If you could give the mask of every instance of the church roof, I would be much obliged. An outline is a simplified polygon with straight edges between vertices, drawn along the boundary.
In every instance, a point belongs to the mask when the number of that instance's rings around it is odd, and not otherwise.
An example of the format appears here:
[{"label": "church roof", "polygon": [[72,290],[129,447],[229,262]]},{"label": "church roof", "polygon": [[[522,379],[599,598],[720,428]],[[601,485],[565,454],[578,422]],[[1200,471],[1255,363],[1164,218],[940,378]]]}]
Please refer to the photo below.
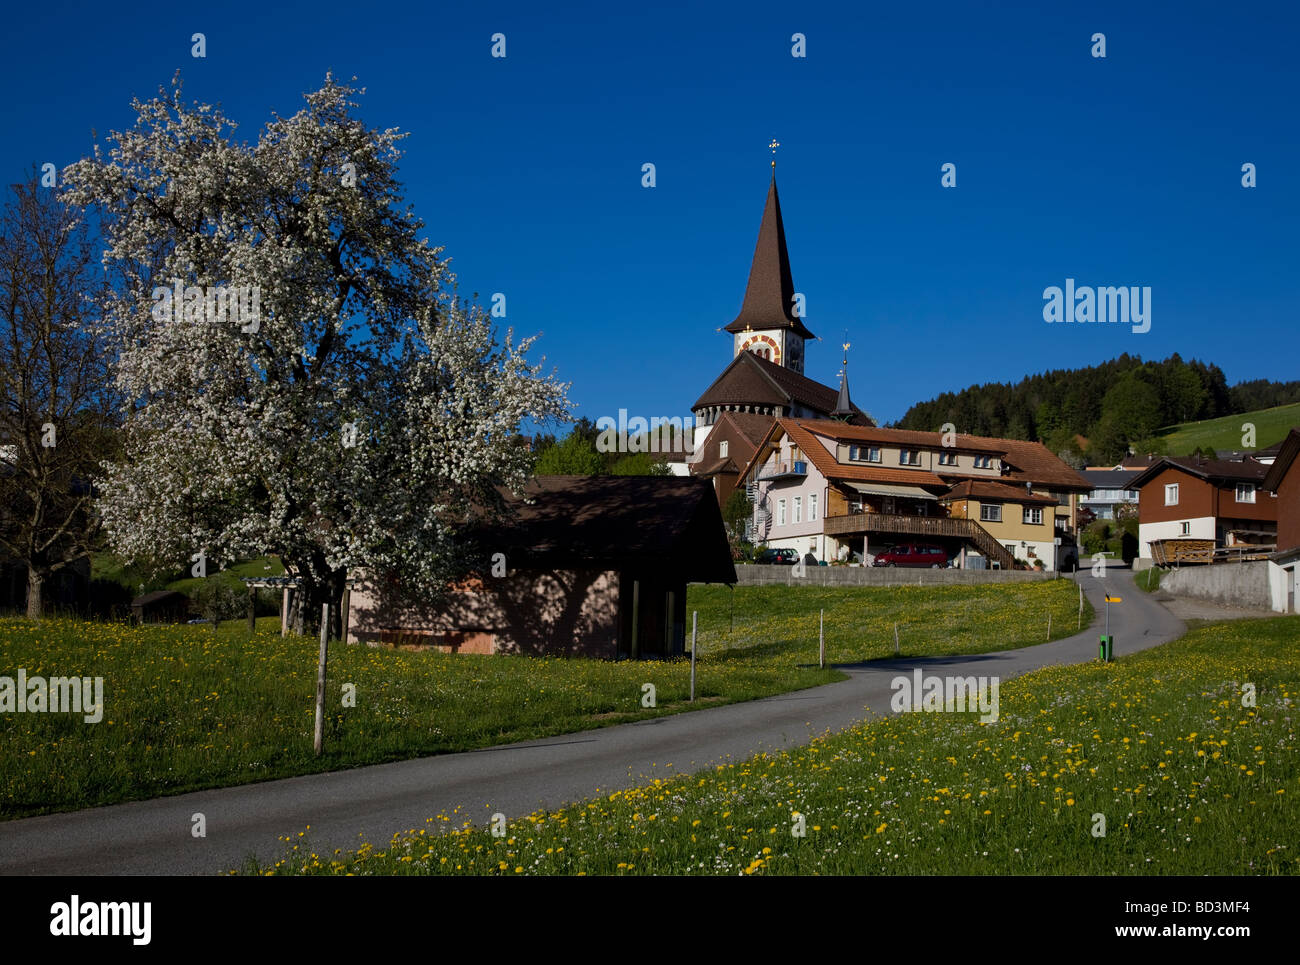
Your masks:
[{"label": "church roof", "polygon": [[749,330],[788,329],[806,339],[816,338],[793,313],[794,289],[775,179],[773,175],[762,219],[742,308],[738,317],[724,329],[732,334]]},{"label": "church roof", "polygon": [[[746,351],[741,350],[692,407],[696,410],[715,405],[789,406],[795,403],[823,415],[829,415],[838,405],[838,392],[795,371]],[[870,422],[870,417],[853,405],[856,420]]]}]

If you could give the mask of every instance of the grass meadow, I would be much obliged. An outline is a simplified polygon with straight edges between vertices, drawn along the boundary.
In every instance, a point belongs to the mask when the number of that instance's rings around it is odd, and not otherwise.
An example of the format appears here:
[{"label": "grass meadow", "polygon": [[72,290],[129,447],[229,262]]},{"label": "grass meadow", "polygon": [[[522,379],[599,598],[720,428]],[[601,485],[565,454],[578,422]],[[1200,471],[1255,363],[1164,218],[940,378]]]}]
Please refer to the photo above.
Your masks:
[{"label": "grass meadow", "polygon": [[307,830],[285,845],[284,858],[264,867],[251,862],[241,871],[262,874],[366,874],[587,875],[666,874],[1274,875],[1300,872],[1300,753],[1294,733],[1300,687],[1300,616],[1204,626],[1171,643],[1109,663],[1048,668],[1002,684],[1000,720],[982,725],[975,714],[911,713],[882,718],[785,753],[763,756],[515,820],[501,837],[460,823],[459,815],[431,815],[425,826],[353,852],[315,854]]},{"label": "grass meadow", "polygon": [[[76,714],[0,713],[0,818],[11,818],[509,743],[765,696],[843,679],[838,670],[817,668],[818,611],[825,608],[828,664],[892,655],[897,622],[903,654],[975,653],[1044,642],[1048,610],[1053,613],[1053,638],[1075,633],[1078,603],[1074,584],[1060,580],[1031,584],[917,588],[740,587],[735,590],[735,629],[731,629],[731,591],[720,587],[691,587],[688,608],[700,611],[696,703],[689,703],[689,660],[641,663],[396,651],[335,643],[330,646],[324,755],[312,755],[317,641],[279,635],[278,619],[262,617],[251,639],[242,620],[211,626],[147,626],[56,620],[0,619],[0,675],[104,677],[104,718],[92,725]],[[642,683],[656,685],[656,708],[642,708]],[[355,686],[355,707],[344,707],[344,683]]]},{"label": "grass meadow", "polygon": [[1218,450],[1239,450],[1247,447],[1243,444],[1243,424],[1248,423],[1255,425],[1255,448],[1267,447],[1283,440],[1292,427],[1300,424],[1300,402],[1281,406],[1202,421],[1185,423],[1161,429],[1157,434],[1165,441],[1167,451],[1174,455],[1185,455],[1200,447],[1208,447]]}]

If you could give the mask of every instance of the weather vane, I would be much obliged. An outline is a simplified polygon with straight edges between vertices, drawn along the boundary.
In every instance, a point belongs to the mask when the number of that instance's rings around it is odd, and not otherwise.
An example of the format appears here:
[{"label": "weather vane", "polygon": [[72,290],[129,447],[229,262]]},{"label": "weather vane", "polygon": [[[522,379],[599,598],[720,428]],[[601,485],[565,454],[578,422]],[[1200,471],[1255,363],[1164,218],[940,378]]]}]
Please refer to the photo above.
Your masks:
[{"label": "weather vane", "polygon": [[773,170],[775,167],[775,161],[776,151],[780,144],[774,137],[770,142],[769,147],[772,152],[772,159],[771,163]]},{"label": "weather vane", "polygon": [[850,347],[850,344],[847,340],[847,330],[845,333],[845,338],[846,340],[842,343],[842,347],[844,351],[844,355],[843,364],[847,366],[847,353]]}]

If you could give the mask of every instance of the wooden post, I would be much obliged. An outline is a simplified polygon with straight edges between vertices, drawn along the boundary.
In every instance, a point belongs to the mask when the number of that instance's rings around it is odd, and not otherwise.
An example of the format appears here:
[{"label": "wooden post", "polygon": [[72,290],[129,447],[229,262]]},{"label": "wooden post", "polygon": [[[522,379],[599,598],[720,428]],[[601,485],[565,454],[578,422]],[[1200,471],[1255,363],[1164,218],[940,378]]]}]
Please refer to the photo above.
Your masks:
[{"label": "wooden post", "polygon": [[630,645],[630,659],[635,660],[639,659],[639,597],[640,583],[639,579],[633,579],[632,619],[632,629]]},{"label": "wooden post", "polygon": [[289,622],[290,588],[286,585],[283,590],[282,597],[281,615],[282,631],[281,633],[282,637],[287,636]]},{"label": "wooden post", "polygon": [[1079,590],[1079,604],[1077,622],[1077,629],[1081,629],[1081,616],[1083,604],[1083,596],[1081,584],[1078,588]]},{"label": "wooden post", "polygon": [[690,680],[690,701],[693,702],[695,698],[695,681],[697,626],[698,611],[693,611],[692,616],[692,644],[691,657]]},{"label": "wooden post", "polygon": [[898,626],[896,622],[894,625],[895,651],[896,656],[900,654],[899,643]]},{"label": "wooden post", "polygon": [[663,652],[666,657],[674,653],[675,635],[675,596],[674,591],[670,590],[666,594],[665,644]]},{"label": "wooden post", "polygon": [[248,588],[249,599],[248,602],[248,628],[250,635],[255,634],[256,627],[255,622],[256,589],[251,585]]},{"label": "wooden post", "polygon": [[1047,628],[1047,635],[1046,639],[1050,642],[1051,630],[1051,613],[1049,609],[1048,613]]},{"label": "wooden post", "polygon": [[345,586],[342,598],[341,625],[342,634],[341,638],[344,643],[348,643],[350,614],[350,587]]},{"label": "wooden post", "polygon": [[314,741],[315,756],[320,756],[323,744],[323,727],[326,681],[327,647],[328,642],[330,615],[330,609],[329,604],[324,604],[323,609],[320,636],[320,645],[316,695]]},{"label": "wooden post", "polygon": [[824,620],[824,608],[819,611],[819,668],[824,670],[825,662]]}]

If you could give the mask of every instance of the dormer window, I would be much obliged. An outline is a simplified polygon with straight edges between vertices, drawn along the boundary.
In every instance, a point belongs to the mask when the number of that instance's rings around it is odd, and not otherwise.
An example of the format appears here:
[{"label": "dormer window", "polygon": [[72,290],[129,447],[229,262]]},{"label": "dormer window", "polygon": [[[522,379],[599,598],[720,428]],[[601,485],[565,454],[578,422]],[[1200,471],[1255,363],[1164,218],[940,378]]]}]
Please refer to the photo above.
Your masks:
[{"label": "dormer window", "polygon": [[903,449],[900,452],[899,465],[919,466],[921,461],[919,450]]},{"label": "dormer window", "polygon": [[939,465],[944,466],[957,466],[957,457],[956,453],[950,450],[945,450],[940,452],[939,457]]},{"label": "dormer window", "polygon": [[993,458],[989,455],[976,455],[974,458],[974,468],[993,468]]}]

